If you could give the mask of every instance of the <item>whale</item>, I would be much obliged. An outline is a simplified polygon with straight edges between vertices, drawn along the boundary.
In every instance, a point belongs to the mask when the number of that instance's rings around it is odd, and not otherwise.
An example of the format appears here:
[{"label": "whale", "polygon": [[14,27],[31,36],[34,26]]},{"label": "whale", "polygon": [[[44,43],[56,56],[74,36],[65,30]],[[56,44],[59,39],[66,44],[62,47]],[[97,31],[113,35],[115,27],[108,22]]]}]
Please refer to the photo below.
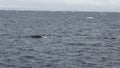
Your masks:
[{"label": "whale", "polygon": [[30,35],[31,38],[48,38],[44,35]]}]

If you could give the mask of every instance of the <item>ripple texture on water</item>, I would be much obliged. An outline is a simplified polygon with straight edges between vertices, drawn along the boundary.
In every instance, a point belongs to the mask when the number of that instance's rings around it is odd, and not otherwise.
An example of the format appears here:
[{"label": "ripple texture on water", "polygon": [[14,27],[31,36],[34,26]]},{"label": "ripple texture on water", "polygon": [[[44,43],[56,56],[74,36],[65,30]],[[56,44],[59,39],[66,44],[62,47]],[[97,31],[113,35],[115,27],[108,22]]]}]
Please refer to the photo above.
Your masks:
[{"label": "ripple texture on water", "polygon": [[[0,68],[119,68],[120,66],[120,37],[120,13],[116,13],[96,12],[54,12],[42,11],[38,12],[32,11],[0,11]],[[47,37],[45,38],[35,38],[29,37],[32,35],[44,35]]]}]

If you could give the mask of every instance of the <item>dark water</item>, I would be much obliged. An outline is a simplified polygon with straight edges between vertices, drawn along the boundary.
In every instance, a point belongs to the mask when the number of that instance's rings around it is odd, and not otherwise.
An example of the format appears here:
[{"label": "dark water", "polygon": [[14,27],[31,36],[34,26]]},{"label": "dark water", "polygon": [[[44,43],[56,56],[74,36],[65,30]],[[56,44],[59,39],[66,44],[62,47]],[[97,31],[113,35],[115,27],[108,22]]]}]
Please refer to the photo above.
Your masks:
[{"label": "dark water", "polygon": [[[20,11],[0,11],[0,68],[119,68],[120,66],[120,13],[115,13],[95,12],[50,12],[44,11],[38,12],[28,11],[30,12]],[[34,35],[38,35],[36,34],[44,35],[48,38],[33,38],[27,36]]]}]

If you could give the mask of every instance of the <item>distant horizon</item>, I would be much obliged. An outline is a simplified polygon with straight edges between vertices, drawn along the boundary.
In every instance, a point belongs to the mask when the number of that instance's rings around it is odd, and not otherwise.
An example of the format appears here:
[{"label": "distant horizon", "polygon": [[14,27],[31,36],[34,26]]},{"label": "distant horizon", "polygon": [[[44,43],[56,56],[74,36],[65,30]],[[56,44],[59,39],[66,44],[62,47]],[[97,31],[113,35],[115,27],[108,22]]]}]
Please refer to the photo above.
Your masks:
[{"label": "distant horizon", "polygon": [[85,10],[77,11],[73,10],[75,11],[67,10],[40,10],[36,9],[38,10],[28,9],[0,9],[0,11],[43,11],[56,12],[115,12],[120,13],[120,11],[101,11],[89,10]]},{"label": "distant horizon", "polygon": [[44,11],[89,11],[104,12],[120,12],[120,0],[0,0],[0,10],[34,10],[39,11],[37,10]]}]

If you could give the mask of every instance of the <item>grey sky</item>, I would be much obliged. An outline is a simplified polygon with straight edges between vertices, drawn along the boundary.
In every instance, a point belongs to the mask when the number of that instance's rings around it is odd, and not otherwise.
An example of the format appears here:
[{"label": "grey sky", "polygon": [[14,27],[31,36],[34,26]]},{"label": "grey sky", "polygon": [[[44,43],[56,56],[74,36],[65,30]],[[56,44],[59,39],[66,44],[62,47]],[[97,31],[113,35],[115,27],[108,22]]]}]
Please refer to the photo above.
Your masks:
[{"label": "grey sky", "polygon": [[29,9],[32,10],[51,10],[55,11],[53,10],[60,11],[58,10],[63,11],[119,11],[120,13],[120,0],[0,0],[0,9],[15,9],[22,10],[20,9],[26,10],[24,9],[29,10]]}]

